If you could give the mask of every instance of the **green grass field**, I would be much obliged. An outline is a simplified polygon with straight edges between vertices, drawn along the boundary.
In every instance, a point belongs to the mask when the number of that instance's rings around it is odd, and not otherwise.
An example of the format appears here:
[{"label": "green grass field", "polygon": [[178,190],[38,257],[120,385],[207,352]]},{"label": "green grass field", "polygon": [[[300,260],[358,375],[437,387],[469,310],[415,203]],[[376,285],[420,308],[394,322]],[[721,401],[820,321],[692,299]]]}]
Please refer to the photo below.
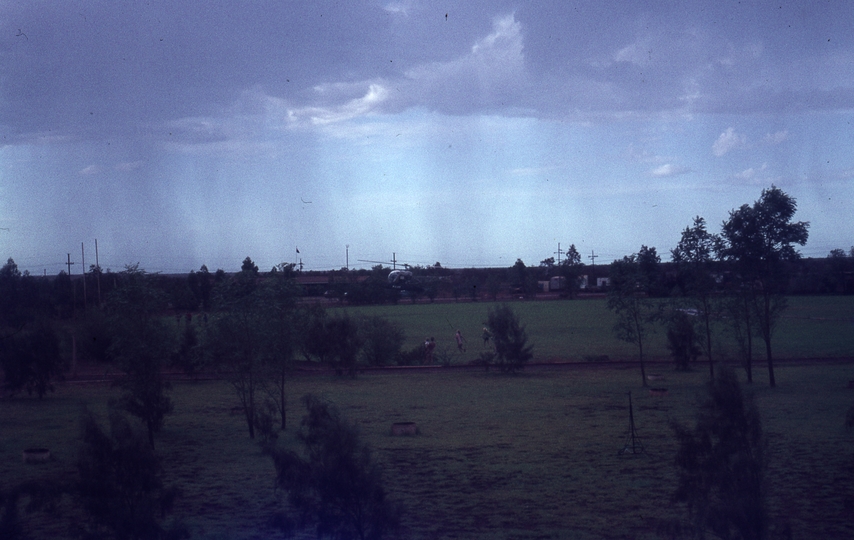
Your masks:
[{"label": "green grass field", "polygon": [[[509,303],[527,327],[530,342],[534,344],[534,361],[581,361],[587,357],[606,355],[613,360],[631,360],[637,358],[636,346],[616,340],[612,331],[615,316],[607,309],[605,299],[585,299],[570,301],[518,301]],[[775,358],[825,358],[854,357],[854,297],[823,296],[819,297],[791,297],[772,341]],[[426,304],[335,308],[354,314],[379,315],[398,322],[406,332],[408,349],[422,343],[425,337],[435,336],[440,351],[443,347],[452,355],[452,363],[465,363],[476,358],[482,348],[481,331],[489,309],[496,304],[490,302]],[[725,359],[738,358],[736,346],[724,324],[719,324],[715,329],[714,349]],[[663,360],[669,356],[666,346],[666,329],[659,327],[645,348],[648,357]],[[457,354],[453,334],[459,328],[467,340],[468,354]],[[758,338],[754,344],[756,357],[764,358],[764,347]]]},{"label": "green grass field", "polygon": [[[332,400],[356,424],[382,464],[389,493],[406,506],[404,538],[423,539],[456,538],[657,538],[662,523],[682,517],[682,510],[668,503],[676,484],[672,462],[676,447],[668,422],[690,422],[706,376],[703,369],[688,373],[663,372],[667,395],[659,398],[641,390],[635,369],[533,370],[519,376],[442,369],[366,374],[354,380],[318,375],[296,377],[291,385],[291,428],[280,443],[287,444],[300,414],[298,397],[310,391]],[[854,432],[844,427],[845,412],[854,402],[854,391],[846,386],[854,376],[854,365],[780,366],[776,390],[758,382],[754,386],[769,446],[769,491],[773,522],[777,527],[790,526],[796,538],[854,538],[852,455],[854,451]],[[282,504],[273,486],[273,464],[248,437],[241,416],[230,413],[236,402],[228,385],[217,381],[177,384],[171,392],[176,406],[157,442],[168,482],[180,485],[183,495],[174,512],[189,525],[196,539],[261,539],[273,536],[266,519]],[[78,420],[82,404],[103,414],[114,390],[103,385],[66,385],[44,401],[22,398],[4,401],[0,430],[0,477],[5,488],[20,480],[38,478],[71,479],[79,443]],[[35,538],[59,538],[75,514],[68,507],[59,519],[32,515],[26,524]],[[636,425],[647,456],[618,456],[629,434],[628,392],[632,390]],[[44,465],[22,464],[21,449],[35,446],[50,448],[55,459]],[[396,421],[416,421],[421,433],[413,437],[391,437],[390,426]]]},{"label": "green grass field", "polygon": [[[506,539],[666,538],[661,529],[685,513],[669,501],[677,480],[673,460],[677,448],[669,422],[691,422],[708,374],[704,365],[684,374],[663,363],[653,368],[665,377],[654,385],[668,388],[667,396],[653,396],[641,386],[637,368],[535,368],[513,377],[493,372],[445,369],[368,372],[352,379],[320,374],[295,376],[290,384],[290,427],[279,444],[293,444],[294,430],[302,413],[298,399],[309,391],[332,400],[359,429],[382,467],[389,494],[405,505],[403,539]],[[793,538],[854,538],[854,429],[844,428],[845,413],[854,401],[848,381],[854,379],[854,363],[796,364],[783,362],[777,368],[778,388],[769,389],[763,363],[756,365],[753,392],[759,406],[769,450],[768,491],[772,522],[778,532],[789,526]],[[171,393],[176,406],[157,442],[167,481],[183,491],[173,514],[189,525],[194,538],[247,540],[278,537],[268,524],[269,517],[284,506],[274,486],[272,463],[249,438],[242,415],[232,414],[236,399],[226,382],[175,383]],[[80,439],[79,416],[84,405],[106,418],[107,402],[117,391],[106,384],[63,383],[43,400],[24,397],[0,400],[0,490],[28,479],[73,480]],[[581,359],[586,355],[608,354],[611,358],[631,358],[633,351],[610,337],[610,315],[599,300],[512,303],[527,326],[538,359]],[[797,298],[778,331],[779,357],[852,357],[851,298]],[[413,346],[428,334],[451,343],[452,327],[459,326],[469,338],[469,352],[456,358],[461,364],[480,349],[479,332],[489,303],[462,303],[353,309],[349,312],[379,313],[401,321]],[[71,504],[60,505],[60,516],[25,515],[25,526],[33,538],[65,538],[70,522],[81,519]],[[639,456],[618,455],[629,435],[628,394],[632,391],[636,426],[647,454]],[[23,464],[23,448],[48,447],[54,459],[44,464]],[[411,437],[391,437],[392,422],[416,421],[421,434]]]}]

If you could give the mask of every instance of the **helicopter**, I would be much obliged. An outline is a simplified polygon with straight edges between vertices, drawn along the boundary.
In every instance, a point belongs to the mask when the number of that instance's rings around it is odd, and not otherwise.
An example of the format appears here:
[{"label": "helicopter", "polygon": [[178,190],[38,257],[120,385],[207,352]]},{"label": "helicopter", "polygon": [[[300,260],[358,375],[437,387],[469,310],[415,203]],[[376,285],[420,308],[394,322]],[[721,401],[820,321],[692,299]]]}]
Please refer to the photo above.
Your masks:
[{"label": "helicopter", "polygon": [[[412,266],[408,264],[399,262],[396,257],[394,253],[391,261],[382,261],[358,260],[361,262],[384,264],[391,262],[393,266],[387,277],[388,287],[404,292],[418,294],[423,293],[427,284],[440,280],[436,277],[420,276],[415,276],[410,269]],[[397,264],[403,265],[404,269],[396,269]]]}]

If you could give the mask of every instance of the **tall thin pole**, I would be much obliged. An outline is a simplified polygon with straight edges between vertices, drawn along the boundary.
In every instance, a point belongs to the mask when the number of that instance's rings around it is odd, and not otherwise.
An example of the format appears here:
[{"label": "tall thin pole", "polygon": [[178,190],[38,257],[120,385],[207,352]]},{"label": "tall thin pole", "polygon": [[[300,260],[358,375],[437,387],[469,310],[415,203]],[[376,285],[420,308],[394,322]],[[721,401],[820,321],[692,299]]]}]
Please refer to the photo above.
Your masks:
[{"label": "tall thin pole", "polygon": [[561,255],[561,254],[565,252],[561,249],[561,245],[559,241],[558,246],[558,250],[554,253],[556,253],[558,257],[557,262],[557,266],[560,267]]},{"label": "tall thin pole", "polygon": [[345,267],[349,272],[349,244],[346,245],[345,260]]},{"label": "tall thin pole", "polygon": [[70,253],[67,253],[67,266],[68,270],[69,284],[71,288],[72,294],[71,306],[72,318],[74,317],[74,305],[76,302],[76,289],[71,278],[71,265],[76,263],[70,261]]},{"label": "tall thin pole", "polygon": [[85,243],[81,242],[81,259],[83,282],[83,305],[85,311],[87,303],[86,284],[86,278],[85,255],[84,244]]},{"label": "tall thin pole", "polygon": [[600,257],[596,255],[595,256],[595,251],[592,250],[591,252],[591,256],[587,257],[590,258],[592,262],[592,266],[595,266],[595,258]]},{"label": "tall thin pole", "polygon": [[96,263],[96,267],[97,271],[96,278],[98,298],[98,306],[101,307],[101,298],[100,277],[101,271],[99,263],[98,252],[98,246],[97,239],[95,239]]}]

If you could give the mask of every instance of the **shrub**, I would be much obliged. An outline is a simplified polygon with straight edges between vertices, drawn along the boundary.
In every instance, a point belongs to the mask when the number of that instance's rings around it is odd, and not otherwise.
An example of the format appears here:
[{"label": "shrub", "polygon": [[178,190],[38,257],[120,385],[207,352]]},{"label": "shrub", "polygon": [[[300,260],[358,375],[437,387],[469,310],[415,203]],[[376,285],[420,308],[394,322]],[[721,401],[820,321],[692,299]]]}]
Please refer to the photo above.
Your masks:
[{"label": "shrub", "polygon": [[[302,398],[308,412],[302,421],[298,438],[304,448],[302,453],[274,448],[269,450],[275,466],[277,485],[287,491],[289,504],[299,513],[298,526],[305,527],[315,526],[317,537],[352,538],[377,540],[398,527],[401,508],[389,500],[383,487],[380,468],[373,460],[369,448],[361,442],[356,427],[346,422],[334,406],[311,395]],[[293,524],[289,522],[282,522],[289,529]]]},{"label": "shrub", "polygon": [[377,366],[389,365],[399,356],[401,348],[405,340],[405,334],[400,324],[378,316],[364,317],[360,320],[359,328],[362,344],[362,355],[365,362],[370,365]]},{"label": "shrub", "polygon": [[667,333],[667,346],[676,365],[676,369],[684,371],[687,370],[690,362],[694,362],[702,352],[697,343],[697,335],[691,316],[681,311],[676,311],[669,322]]},{"label": "shrub", "polygon": [[527,343],[528,338],[525,328],[520,322],[515,312],[507,305],[489,309],[487,325],[495,345],[495,365],[504,372],[514,372],[522,368],[532,357],[532,346]]}]

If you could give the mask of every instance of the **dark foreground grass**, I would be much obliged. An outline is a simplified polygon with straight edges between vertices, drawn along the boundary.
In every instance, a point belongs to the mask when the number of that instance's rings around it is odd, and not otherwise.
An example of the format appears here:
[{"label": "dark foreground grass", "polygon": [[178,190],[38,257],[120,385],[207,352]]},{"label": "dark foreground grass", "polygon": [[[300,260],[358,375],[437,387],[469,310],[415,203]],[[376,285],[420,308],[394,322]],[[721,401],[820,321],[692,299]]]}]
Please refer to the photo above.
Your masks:
[{"label": "dark foreground grass", "polygon": [[[509,303],[526,326],[530,341],[534,346],[534,361],[582,361],[605,356],[612,360],[634,360],[638,354],[635,346],[617,340],[613,333],[614,315],[607,308],[605,298],[590,299],[539,301],[514,301]],[[789,297],[789,305],[777,327],[772,343],[775,358],[821,358],[854,357],[854,296]],[[497,304],[490,302],[463,302],[457,303],[414,304],[402,303],[396,306],[341,307],[350,314],[379,315],[398,322],[406,333],[408,349],[422,343],[425,337],[436,337],[439,352],[448,351],[451,363],[460,364],[476,359],[482,350],[481,331],[489,309]],[[739,357],[738,349],[724,320],[715,326],[713,347],[718,358],[733,360]],[[666,345],[666,329],[658,324],[645,347],[645,354],[650,358],[666,359],[669,355]],[[460,329],[467,341],[466,353],[458,353],[453,337],[455,330]],[[764,359],[764,344],[756,338],[754,354]]]},{"label": "dark foreground grass", "polygon": [[[290,444],[301,411],[298,397],[311,391],[334,402],[356,424],[383,468],[389,494],[405,505],[403,539],[581,538],[667,538],[663,531],[685,515],[683,508],[669,504],[677,476],[672,461],[677,448],[669,426],[671,421],[690,422],[707,376],[703,368],[691,373],[663,372],[667,395],[657,398],[639,387],[636,370],[540,369],[513,376],[477,371],[438,370],[364,374],[354,380],[317,375],[295,377],[290,388],[291,425],[279,444]],[[854,402],[854,393],[846,383],[854,377],[854,365],[779,366],[777,389],[768,389],[766,377],[758,375],[754,388],[769,446],[769,490],[772,521],[778,530],[789,526],[794,538],[854,538],[852,457],[854,453],[854,433],[844,427],[845,412]],[[242,417],[231,413],[235,400],[224,382],[177,384],[172,393],[176,408],[156,443],[163,458],[168,482],[179,485],[183,494],[175,510],[198,539],[257,539],[277,537],[267,521],[274,512],[284,508],[273,484],[273,465],[248,438]],[[57,481],[73,478],[75,456],[79,445],[78,416],[82,402],[105,416],[109,387],[65,385],[43,401],[22,398],[0,402],[0,477],[4,489],[26,478],[50,477]],[[35,538],[61,538],[70,520],[78,518],[68,504],[60,517],[30,516],[26,524]],[[639,456],[618,455],[629,435],[628,394],[632,392],[636,425],[647,454]],[[20,451],[29,446],[49,447],[56,459],[44,465],[23,465]],[[391,437],[392,422],[416,421],[421,434],[410,437]]]}]

